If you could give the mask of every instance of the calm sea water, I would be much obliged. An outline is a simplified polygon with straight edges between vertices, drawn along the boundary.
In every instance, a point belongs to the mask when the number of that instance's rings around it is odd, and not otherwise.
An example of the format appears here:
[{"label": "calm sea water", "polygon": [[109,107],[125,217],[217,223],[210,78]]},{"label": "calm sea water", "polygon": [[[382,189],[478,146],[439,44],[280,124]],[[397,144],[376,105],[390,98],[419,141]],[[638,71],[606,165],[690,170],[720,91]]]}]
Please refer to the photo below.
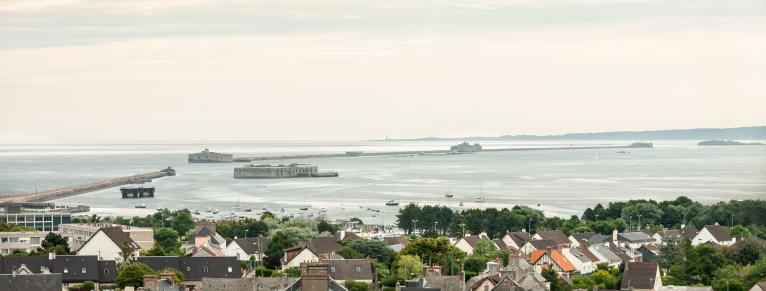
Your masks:
[{"label": "calm sea water", "polygon": [[[379,151],[445,149],[456,142],[385,142],[381,141],[337,142],[298,142],[95,144],[0,144],[0,195],[26,192],[152,171],[171,166],[177,170],[177,176],[158,179],[147,185],[156,187],[156,199],[121,199],[117,187],[57,200],[53,202],[91,205],[93,212],[106,215],[144,215],[159,207],[199,209],[204,217],[206,208],[220,209],[219,217],[230,215],[259,215],[263,208],[287,215],[325,215],[331,218],[359,217],[368,222],[393,222],[397,207],[384,206],[387,200],[398,200],[402,206],[410,202],[445,205],[459,209],[458,202],[464,202],[464,207],[510,207],[519,203],[544,210],[547,214],[565,216],[576,214],[598,203],[639,198],[665,200],[684,195],[704,203],[733,199],[766,198],[766,146],[697,147],[695,141],[658,141],[653,149],[631,149],[621,154],[616,149],[489,152],[475,154],[333,158],[280,161],[318,164],[321,170],[340,172],[338,178],[264,179],[246,180],[232,179],[233,168],[244,164],[188,164],[186,155],[204,148],[244,156],[279,154],[334,153],[349,151]],[[574,145],[627,144],[632,141],[566,141],[562,142],[481,142],[486,148],[515,147],[540,147]],[[232,210],[236,204],[254,211],[248,213]],[[147,203],[148,209],[134,209],[137,203]],[[476,203],[475,198],[484,195],[485,203]],[[454,193],[454,198],[445,198],[445,192]],[[304,205],[310,206],[309,211],[298,211]]]}]

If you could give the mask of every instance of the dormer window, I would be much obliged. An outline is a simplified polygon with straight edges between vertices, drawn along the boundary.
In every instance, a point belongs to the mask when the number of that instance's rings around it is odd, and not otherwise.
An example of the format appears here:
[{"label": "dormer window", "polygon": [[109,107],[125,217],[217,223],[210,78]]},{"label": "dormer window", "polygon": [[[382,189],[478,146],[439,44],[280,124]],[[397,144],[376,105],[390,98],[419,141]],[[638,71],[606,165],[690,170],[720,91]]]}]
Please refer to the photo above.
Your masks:
[{"label": "dormer window", "polygon": [[357,272],[361,272],[361,266],[355,266],[355,271]]},{"label": "dormer window", "polygon": [[83,274],[87,273],[86,272],[86,267],[82,267],[81,272]]},{"label": "dormer window", "polygon": [[187,273],[188,272],[190,272],[190,268],[188,265],[186,268]]},{"label": "dormer window", "polygon": [[228,267],[228,272],[231,273],[232,271],[232,267]]},{"label": "dormer window", "polygon": [[336,272],[336,269],[333,265],[330,269],[331,272],[334,273]]},{"label": "dormer window", "polygon": [[108,275],[109,273],[109,269],[104,269],[103,271],[104,275]]},{"label": "dormer window", "polygon": [[66,274],[70,273],[69,272],[68,267],[64,267],[63,269],[63,273]]},{"label": "dormer window", "polygon": [[203,271],[204,273],[208,273],[208,267],[207,266],[203,266]]}]

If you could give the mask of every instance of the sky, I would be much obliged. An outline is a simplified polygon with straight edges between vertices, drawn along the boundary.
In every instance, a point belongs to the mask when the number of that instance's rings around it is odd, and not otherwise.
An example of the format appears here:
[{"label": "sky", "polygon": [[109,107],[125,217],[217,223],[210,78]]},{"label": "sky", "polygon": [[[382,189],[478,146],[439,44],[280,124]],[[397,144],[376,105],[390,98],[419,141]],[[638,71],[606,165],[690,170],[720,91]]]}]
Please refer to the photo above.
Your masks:
[{"label": "sky", "polygon": [[766,0],[649,0],[367,1],[182,1],[41,1],[0,1],[0,142],[140,141],[153,140],[312,140],[482,136],[513,134],[555,134],[579,132],[766,125]]}]

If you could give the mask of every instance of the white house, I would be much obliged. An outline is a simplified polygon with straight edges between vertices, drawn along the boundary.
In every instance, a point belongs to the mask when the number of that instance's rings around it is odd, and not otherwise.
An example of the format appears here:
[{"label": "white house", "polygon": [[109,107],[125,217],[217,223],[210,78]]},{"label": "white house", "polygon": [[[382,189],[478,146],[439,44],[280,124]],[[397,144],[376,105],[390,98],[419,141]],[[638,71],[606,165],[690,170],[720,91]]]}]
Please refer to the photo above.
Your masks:
[{"label": "white house", "polygon": [[759,282],[753,285],[749,290],[750,291],[766,291],[766,281],[764,282]]},{"label": "white house", "polygon": [[235,256],[239,260],[247,260],[252,256],[256,261],[260,261],[264,256],[265,251],[268,249],[271,239],[267,237],[253,237],[249,238],[236,238],[228,244],[224,252],[224,256]]},{"label": "white house", "polygon": [[139,245],[130,238],[129,234],[122,231],[121,227],[107,227],[99,229],[88,241],[83,244],[77,252],[78,255],[91,255],[98,256],[98,260],[114,260],[118,262],[122,260],[122,246],[126,245],[133,249],[133,256],[138,257],[141,249]]},{"label": "white house", "polygon": [[701,244],[708,243],[713,243],[717,245],[724,246],[728,246],[732,245],[736,242],[736,238],[732,238],[720,225],[717,224],[713,225],[708,225],[702,228],[696,236],[692,240],[692,245],[696,246]]},{"label": "white house", "polygon": [[567,236],[562,232],[558,230],[551,231],[544,231],[538,232],[532,236],[531,240],[552,240],[556,242],[560,247],[569,247],[571,244],[571,242]]},{"label": "white house", "polygon": [[532,254],[531,253],[536,250],[542,250],[544,251],[548,249],[553,249],[558,248],[558,244],[555,241],[547,239],[542,239],[540,240],[531,240],[526,243],[521,247],[520,252],[526,255]]},{"label": "white house", "polygon": [[506,246],[513,249],[517,251],[521,250],[522,246],[531,239],[530,235],[525,231],[520,231],[516,232],[511,232],[506,234],[502,239]]},{"label": "white house", "polygon": [[456,247],[468,254],[473,254],[474,250],[478,243],[480,241],[484,240],[489,241],[493,245],[495,249],[499,249],[496,243],[492,241],[488,238],[487,234],[483,232],[477,235],[473,235],[465,236],[459,239],[454,245]]},{"label": "white house", "polygon": [[573,265],[576,270],[582,274],[588,274],[596,270],[597,266],[588,255],[584,254],[579,248],[565,248],[560,251],[568,261]]},{"label": "white house", "polygon": [[292,267],[300,267],[301,263],[309,261],[317,261],[321,258],[308,247],[300,246],[295,247],[291,248],[285,250],[285,253],[281,260],[281,267],[283,271]]}]

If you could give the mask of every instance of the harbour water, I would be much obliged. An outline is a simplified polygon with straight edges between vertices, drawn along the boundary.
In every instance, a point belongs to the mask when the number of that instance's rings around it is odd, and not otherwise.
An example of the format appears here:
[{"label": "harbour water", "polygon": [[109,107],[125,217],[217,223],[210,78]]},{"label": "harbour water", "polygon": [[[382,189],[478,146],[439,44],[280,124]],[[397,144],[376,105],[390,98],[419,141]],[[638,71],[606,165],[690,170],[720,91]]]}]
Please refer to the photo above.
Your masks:
[{"label": "harbour water", "polygon": [[[257,215],[265,209],[286,215],[325,215],[329,218],[358,217],[370,223],[392,223],[398,207],[384,205],[389,200],[400,201],[400,208],[409,202],[446,205],[456,209],[478,207],[509,207],[520,204],[538,208],[550,215],[567,216],[577,214],[598,203],[639,198],[665,200],[684,195],[704,203],[714,203],[721,200],[766,198],[766,146],[696,146],[697,141],[654,141],[654,149],[627,149],[623,152],[613,149],[565,150],[429,155],[356,157],[286,160],[281,162],[317,164],[323,170],[339,172],[340,177],[324,178],[267,179],[244,180],[232,178],[233,169],[241,163],[208,164],[189,164],[186,155],[205,148],[238,156],[389,151],[447,149],[458,142],[440,141],[393,142],[389,141],[314,141],[310,142],[204,142],[109,144],[0,144],[0,196],[88,182],[149,171],[171,166],[177,171],[177,176],[158,179],[145,185],[156,187],[155,199],[122,199],[118,187],[55,200],[56,203],[91,205],[91,212],[103,215],[142,215],[150,213],[156,208],[180,208],[199,209],[203,217],[207,208],[220,210],[219,215]],[[484,148],[625,145],[635,141],[571,141],[515,142],[480,142]],[[147,204],[146,210],[133,208],[138,203]],[[253,212],[232,209],[238,203],[242,209],[251,208]],[[445,198],[445,192],[454,193],[454,198]],[[484,203],[475,202],[480,195],[484,197]],[[300,211],[306,205],[310,210]]]}]

